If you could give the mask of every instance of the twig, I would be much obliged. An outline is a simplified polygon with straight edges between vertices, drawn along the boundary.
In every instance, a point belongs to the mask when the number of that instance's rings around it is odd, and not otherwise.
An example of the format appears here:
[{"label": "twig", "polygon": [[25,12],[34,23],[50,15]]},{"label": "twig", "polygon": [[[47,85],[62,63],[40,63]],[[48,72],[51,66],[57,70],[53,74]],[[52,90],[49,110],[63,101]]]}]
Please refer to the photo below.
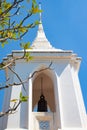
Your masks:
[{"label": "twig", "polygon": [[10,66],[7,67],[14,73],[21,83],[25,91],[26,91],[24,84],[21,79],[20,77],[14,70],[10,68]]},{"label": "twig", "polygon": [[[2,88],[2,89],[7,88],[14,85],[20,85],[20,84],[25,85],[22,83],[27,82],[28,79],[29,80],[31,77],[32,79],[34,75],[43,71],[47,70],[48,69],[52,69],[50,68],[52,64],[52,61],[49,66],[46,68],[42,69],[38,71],[35,71],[29,78],[28,76],[27,80],[24,81],[22,81],[18,74],[13,70],[9,67],[8,67],[17,77],[20,81],[20,83],[18,84],[14,83],[15,84],[10,84],[3,87]],[[2,117],[6,115],[13,114],[22,102],[20,99],[17,105],[15,103],[14,105],[11,109],[10,107],[6,112],[2,112],[0,113],[0,117]]]},{"label": "twig", "polygon": [[0,14],[0,16],[4,16],[3,15],[8,13],[11,9],[13,9],[14,6],[19,4],[21,2],[25,0],[18,0],[20,1],[14,0],[13,4],[7,9],[5,11]]},{"label": "twig", "polygon": [[16,111],[16,110],[22,102],[22,101],[19,100],[18,104],[14,107],[10,108],[5,112],[1,112],[0,115],[0,117],[2,117],[9,114],[14,114],[12,113]]},{"label": "twig", "polygon": [[29,79],[33,78],[35,74],[42,72],[48,69],[49,69],[53,70],[50,68],[52,64],[52,61],[49,66],[43,69],[37,71],[33,71],[35,72],[31,74],[33,75],[30,76],[25,80],[19,83],[17,83],[9,84],[0,88],[0,90],[2,90],[6,88],[10,88],[9,87],[21,85],[23,82],[23,84],[27,82]]}]

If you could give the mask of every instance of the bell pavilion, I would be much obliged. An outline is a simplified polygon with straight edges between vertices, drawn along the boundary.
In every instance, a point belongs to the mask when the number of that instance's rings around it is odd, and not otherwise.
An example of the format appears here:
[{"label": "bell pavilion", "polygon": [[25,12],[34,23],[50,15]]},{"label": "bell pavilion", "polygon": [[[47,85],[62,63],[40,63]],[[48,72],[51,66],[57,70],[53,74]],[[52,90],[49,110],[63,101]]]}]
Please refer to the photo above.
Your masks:
[{"label": "bell pavilion", "polygon": [[[28,101],[26,102],[21,103],[17,110],[12,114],[7,115],[1,118],[0,121],[0,130],[87,130],[87,122],[86,113],[83,100],[78,74],[80,66],[81,58],[80,58],[75,54],[71,51],[67,50],[63,50],[54,48],[48,40],[45,34],[43,27],[41,17],[40,20],[40,24],[39,24],[36,37],[31,46],[32,50],[27,50],[27,52],[29,52],[33,58],[33,59],[27,63],[25,59],[15,60],[15,63],[10,66],[12,70],[14,70],[21,78],[23,82],[27,77],[28,79],[24,84],[26,91],[24,89],[21,84],[17,86],[14,85],[5,90],[5,94],[3,107],[3,111],[4,111],[8,110],[9,106],[13,106],[13,102],[9,102],[13,99],[18,99],[21,92],[29,97]],[[9,77],[8,83],[10,84],[11,82],[15,83],[19,82],[19,81],[16,75],[8,68],[5,69],[7,80]],[[14,58],[20,57],[24,55],[24,50],[16,50],[11,52],[13,53],[2,60],[6,62],[11,59]],[[32,77],[33,78],[28,78],[28,77]]]}]

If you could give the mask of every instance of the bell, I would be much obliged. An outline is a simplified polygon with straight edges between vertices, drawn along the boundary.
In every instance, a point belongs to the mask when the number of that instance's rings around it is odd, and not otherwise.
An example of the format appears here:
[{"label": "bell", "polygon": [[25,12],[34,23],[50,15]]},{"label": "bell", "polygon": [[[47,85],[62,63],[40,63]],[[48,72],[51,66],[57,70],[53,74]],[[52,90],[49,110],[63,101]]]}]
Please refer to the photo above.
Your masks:
[{"label": "bell", "polygon": [[47,112],[47,101],[45,100],[45,96],[43,94],[43,78],[41,76],[41,94],[39,102],[38,100],[38,104],[37,111],[40,112]]},{"label": "bell", "polygon": [[43,94],[41,94],[40,99],[38,102],[38,110],[36,111],[41,112],[47,112],[47,100],[46,102],[45,98]]}]

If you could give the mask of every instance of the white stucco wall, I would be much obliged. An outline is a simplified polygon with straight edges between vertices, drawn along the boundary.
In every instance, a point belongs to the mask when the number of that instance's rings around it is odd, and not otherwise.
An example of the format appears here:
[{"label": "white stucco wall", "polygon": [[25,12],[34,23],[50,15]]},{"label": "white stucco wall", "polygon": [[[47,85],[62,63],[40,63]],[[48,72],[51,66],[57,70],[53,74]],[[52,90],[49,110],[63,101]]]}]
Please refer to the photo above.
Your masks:
[{"label": "white stucco wall", "polygon": [[[35,58],[32,61],[28,62],[27,63],[24,59],[19,61],[17,61],[16,60],[14,69],[17,74],[21,77],[22,81],[23,81],[31,75],[32,75],[33,72],[37,71],[42,67],[48,67],[52,61],[52,63],[51,68],[54,70],[49,70],[53,72],[51,73],[53,74],[49,73],[50,78],[51,78],[54,85],[55,101],[56,107],[56,111],[53,116],[53,126],[55,130],[60,129],[62,130],[69,129],[73,128],[77,130],[76,128],[86,128],[86,122],[84,116],[86,115],[85,112],[84,105],[80,88],[80,86],[78,78],[78,69],[79,63],[77,59],[72,59],[72,52],[42,52],[40,53],[32,52],[32,56]],[[28,129],[28,128],[33,130],[34,120],[33,121],[32,110],[32,83],[33,79],[30,79],[25,85],[25,86],[27,93],[27,95],[22,86],[17,87],[12,87],[11,98],[11,99],[15,98],[19,98],[20,91],[22,90],[23,94],[29,96],[29,99],[27,103],[24,103],[18,108],[16,113],[9,116],[8,118],[7,125],[7,129],[12,128],[21,128]],[[78,65],[76,66],[75,67],[73,63],[71,66],[71,60],[75,61],[77,60]],[[13,79],[12,77],[13,83],[14,82],[19,82],[19,81],[15,75]],[[17,53],[13,53],[13,56],[21,55],[22,53],[23,52],[19,53],[15,52]],[[13,77],[12,76],[12,73],[11,76],[9,73],[9,76]],[[5,101],[6,103],[6,98]]]}]

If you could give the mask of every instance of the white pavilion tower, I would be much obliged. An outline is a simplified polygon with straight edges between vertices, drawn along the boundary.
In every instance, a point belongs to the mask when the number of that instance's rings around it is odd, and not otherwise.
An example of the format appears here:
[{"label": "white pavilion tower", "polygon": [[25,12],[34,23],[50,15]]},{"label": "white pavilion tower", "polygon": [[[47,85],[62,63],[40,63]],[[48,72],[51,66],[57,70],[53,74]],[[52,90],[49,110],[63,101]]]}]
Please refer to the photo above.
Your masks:
[{"label": "white pavilion tower", "polygon": [[[28,79],[26,83],[24,84],[25,86],[26,92],[23,88],[22,85],[16,86],[11,87],[5,90],[5,96],[4,100],[3,111],[4,111],[8,110],[9,106],[10,106],[14,105],[9,101],[11,100],[19,97],[21,90],[23,94],[29,96],[29,98],[28,102],[25,102],[20,105],[14,114],[7,115],[1,118],[0,130],[87,130],[87,124],[86,113],[83,101],[78,75],[81,59],[75,54],[71,51],[68,51],[54,48],[47,39],[44,32],[42,23],[42,21],[40,25],[39,25],[36,37],[32,44],[32,49],[26,51],[30,52],[31,56],[33,56],[33,60],[32,60],[28,62],[27,63],[25,59],[16,60],[14,64],[10,67],[20,76],[22,81],[31,76],[34,74],[32,78]],[[9,79],[8,83],[15,83],[19,82],[18,78],[13,74],[9,68],[8,68],[4,71],[6,71],[6,78]],[[3,59],[5,63],[6,62],[11,59],[16,57],[23,56],[24,52],[23,50],[14,50],[16,51],[12,51],[12,54]],[[52,64],[49,69],[49,65],[51,64],[52,62]],[[36,72],[35,74],[33,73]]]}]

